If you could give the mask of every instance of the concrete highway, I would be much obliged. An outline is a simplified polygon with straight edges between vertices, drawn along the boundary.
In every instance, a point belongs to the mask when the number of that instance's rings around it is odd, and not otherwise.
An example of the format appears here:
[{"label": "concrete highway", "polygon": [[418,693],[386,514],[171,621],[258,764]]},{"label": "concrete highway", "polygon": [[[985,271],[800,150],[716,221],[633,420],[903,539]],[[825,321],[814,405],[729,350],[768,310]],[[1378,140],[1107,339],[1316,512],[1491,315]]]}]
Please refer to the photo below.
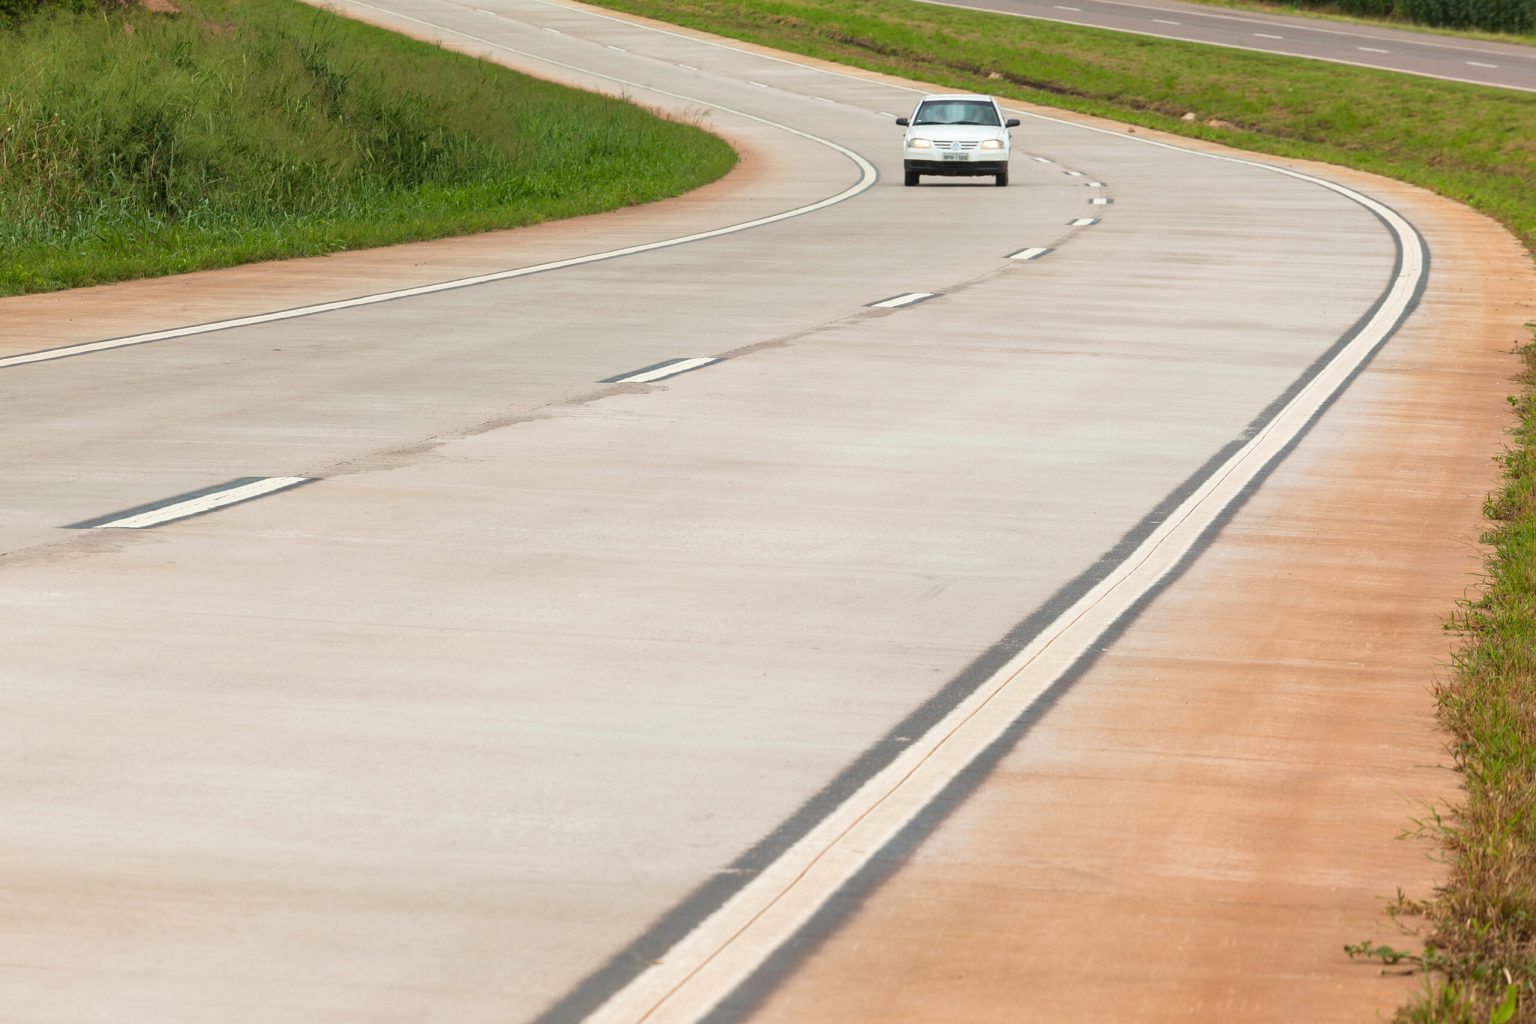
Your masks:
[{"label": "concrete highway", "polygon": [[701,121],[744,152],[742,169],[692,198],[528,231],[0,304],[0,480],[0,717],[5,721],[0,844],[13,926],[0,930],[0,1020],[17,1022],[696,1020],[796,934],[843,882],[1155,591],[1166,585],[1414,310],[1428,264],[1418,233],[1386,204],[1308,173],[1154,141],[1129,130],[1020,109],[1010,188],[962,180],[902,188],[896,116],[923,90],[546,0],[341,2],[346,13]]},{"label": "concrete highway", "polygon": [[1294,16],[1218,8],[1173,0],[1071,0],[1067,3],[1036,0],[924,0],[938,5],[989,11],[1167,39],[1207,43],[1220,46],[1400,72],[1420,76],[1536,93],[1536,47]]}]

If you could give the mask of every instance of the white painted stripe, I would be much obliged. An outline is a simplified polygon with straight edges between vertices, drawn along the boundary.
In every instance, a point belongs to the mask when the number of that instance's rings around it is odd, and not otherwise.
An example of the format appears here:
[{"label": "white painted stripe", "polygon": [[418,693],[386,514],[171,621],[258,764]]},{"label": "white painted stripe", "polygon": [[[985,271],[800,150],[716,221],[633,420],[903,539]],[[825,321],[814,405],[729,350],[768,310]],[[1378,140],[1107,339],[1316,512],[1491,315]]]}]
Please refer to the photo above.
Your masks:
[{"label": "white painted stripe", "polygon": [[877,111],[876,116],[884,118],[893,118],[898,116],[894,114],[886,111]]},{"label": "white painted stripe", "polygon": [[1103,197],[1094,197],[1089,200],[1090,205],[1109,205],[1111,201],[1109,198]]},{"label": "white painted stripe", "polygon": [[1280,35],[1269,34],[1265,33],[1254,33],[1255,37],[1274,40],[1283,40],[1284,37]]},{"label": "white painted stripe", "polygon": [[418,18],[386,11],[359,0],[349,0],[352,4],[441,31],[446,31],[468,40],[573,71],[579,71],[614,83],[716,109],[787,133],[830,148],[851,160],[859,170],[859,180],[839,193],[807,205],[744,222],[692,234],[542,264],[342,300],[87,343],[0,358],[0,368],[58,359],[94,352],[284,320],[483,284],[648,252],[735,233],[809,214],[845,201],[871,188],[879,178],[874,166],[860,154],[835,142],[769,119],[695,97],[663,90],[624,78],[602,74],[520,50],[466,32],[450,30]]},{"label": "white painted stripe", "polygon": [[[1355,200],[1383,218],[1403,247],[1403,262],[1384,299],[1360,332],[1262,429],[1197,488],[1128,558],[1040,633],[1008,663],[838,806],[589,1017],[586,1024],[691,1024],[715,1008],[787,940],[952,782],[1039,700],[1131,608],[1171,573],[1205,533],[1322,410],[1393,328],[1413,301],[1425,269],[1425,251],[1413,228],[1390,208],[1340,185],[1287,169],[1270,167],[1274,172],[1316,183]],[[1265,168],[1270,165],[1212,154],[1212,158]]]},{"label": "white painted stripe", "polygon": [[549,26],[542,26],[543,31],[553,34],[560,35],[564,34],[560,30]]},{"label": "white painted stripe", "polygon": [[1391,52],[1389,50],[1371,47],[1359,46],[1356,49],[1363,52],[1382,54],[1387,54]]},{"label": "white painted stripe", "polygon": [[762,88],[768,88],[769,86],[765,83],[758,81],[751,81],[749,80],[748,84],[755,87]]},{"label": "white painted stripe", "polygon": [[679,63],[675,65],[679,68],[690,71],[696,71],[699,69],[697,67],[687,64],[683,63]]},{"label": "white painted stripe", "polygon": [[1094,225],[1100,222],[1098,218],[1079,218],[1069,222],[1069,226],[1081,227]]},{"label": "white painted stripe", "polygon": [[1085,183],[1086,187],[1095,188],[1102,188],[1107,187],[1106,183],[1099,181],[1090,181]]},{"label": "white painted stripe", "polygon": [[1055,162],[1052,159],[1039,156],[1036,156],[1032,158],[1037,162],[1045,164],[1051,164]]},{"label": "white painted stripe", "polygon": [[1081,13],[1081,9],[1076,7],[1060,5],[1055,5],[1056,9],[1065,11]]},{"label": "white painted stripe", "polygon": [[188,517],[306,483],[313,478],[299,477],[272,477],[134,515],[96,525],[94,529],[118,528],[141,529]]},{"label": "white painted stripe", "polygon": [[868,304],[868,308],[897,308],[913,304],[935,297],[936,293],[917,292],[903,294],[891,298]]},{"label": "white painted stripe", "polygon": [[1474,61],[1466,61],[1467,64],[1471,66],[1489,69],[1497,69],[1499,65]]},{"label": "white painted stripe", "polygon": [[698,357],[684,359],[647,371],[639,373],[620,379],[614,383],[646,383],[662,379],[720,361],[720,357]]},{"label": "white painted stripe", "polygon": [[1177,21],[1162,19],[1151,19],[1154,23],[1173,26],[1178,26],[1182,24]]},{"label": "white painted stripe", "polygon": [[1023,250],[1011,254],[1007,257],[1012,260],[1028,261],[1037,259],[1052,251],[1052,249],[1047,247],[1036,247]]},{"label": "white painted stripe", "polygon": [[629,52],[629,51],[621,47],[614,45],[606,45],[606,48],[612,51],[623,53]]},{"label": "white painted stripe", "polygon": [[1073,170],[1067,170],[1062,173],[1071,176],[1075,176],[1079,177],[1084,176],[1084,172]]}]

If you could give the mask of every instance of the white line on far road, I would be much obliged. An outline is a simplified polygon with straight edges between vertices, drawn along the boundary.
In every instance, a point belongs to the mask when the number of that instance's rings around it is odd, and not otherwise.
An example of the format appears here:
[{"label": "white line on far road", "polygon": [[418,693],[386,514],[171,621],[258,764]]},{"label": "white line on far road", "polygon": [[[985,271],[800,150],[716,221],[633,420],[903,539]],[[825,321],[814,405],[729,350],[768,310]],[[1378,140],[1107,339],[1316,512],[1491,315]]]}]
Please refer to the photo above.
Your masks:
[{"label": "white line on far road", "polygon": [[222,507],[249,500],[309,482],[313,478],[299,477],[272,477],[237,483],[233,486],[141,512],[126,514],[120,518],[83,524],[85,528],[101,529],[112,528],[141,529],[200,514]]},{"label": "white line on far road", "polygon": [[1257,38],[1261,38],[1273,40],[1283,40],[1284,36],[1264,33],[1253,33]]},{"label": "white line on far road", "polygon": [[695,369],[720,361],[720,357],[696,357],[681,359],[619,379],[613,383],[648,383]]},{"label": "white line on far road", "polygon": [[1173,26],[1179,26],[1181,23],[1177,21],[1162,19],[1151,19],[1154,23]]},{"label": "white line on far road", "polygon": [[1069,226],[1080,227],[1091,226],[1099,223],[1099,218],[1078,218],[1069,222]]},{"label": "white line on far road", "polygon": [[1489,69],[1497,69],[1499,65],[1475,61],[1467,61],[1466,63],[1471,66]]},{"label": "white line on far road", "polygon": [[1011,254],[1007,257],[1012,260],[1016,260],[1025,261],[1038,259],[1043,256],[1052,251],[1052,249],[1047,247],[1035,247],[1022,250]]},{"label": "white line on far road", "polygon": [[1060,5],[1055,5],[1055,9],[1072,12],[1076,12],[1080,13],[1081,9],[1076,7]]},{"label": "white line on far road", "polygon": [[1383,54],[1389,54],[1391,51],[1384,49],[1360,46],[1355,49],[1364,52]]},{"label": "white line on far road", "polygon": [[936,293],[916,292],[914,293],[906,293],[883,300],[868,304],[868,308],[897,308],[918,303],[934,297]]}]

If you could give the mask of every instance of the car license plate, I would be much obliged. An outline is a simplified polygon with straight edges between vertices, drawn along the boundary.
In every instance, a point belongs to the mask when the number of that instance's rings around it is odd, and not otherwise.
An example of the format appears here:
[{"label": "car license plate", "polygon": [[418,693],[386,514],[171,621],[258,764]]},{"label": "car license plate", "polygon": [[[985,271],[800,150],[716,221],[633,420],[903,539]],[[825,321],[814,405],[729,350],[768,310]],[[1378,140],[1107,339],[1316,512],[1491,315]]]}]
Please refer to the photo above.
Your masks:
[{"label": "car license plate", "polygon": [[950,152],[943,154],[943,160],[948,161],[964,161],[968,160],[968,154],[963,152]]}]

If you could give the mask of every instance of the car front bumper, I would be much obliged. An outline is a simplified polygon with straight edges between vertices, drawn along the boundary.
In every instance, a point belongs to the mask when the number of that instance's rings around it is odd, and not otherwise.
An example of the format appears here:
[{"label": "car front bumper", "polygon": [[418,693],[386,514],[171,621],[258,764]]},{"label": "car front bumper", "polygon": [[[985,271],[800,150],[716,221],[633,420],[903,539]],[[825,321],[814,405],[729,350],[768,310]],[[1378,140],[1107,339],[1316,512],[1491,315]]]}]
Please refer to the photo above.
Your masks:
[{"label": "car front bumper", "polygon": [[904,159],[904,170],[909,173],[932,175],[957,176],[994,175],[1008,171],[1008,159],[998,159],[957,161],[926,159],[910,159]]}]

